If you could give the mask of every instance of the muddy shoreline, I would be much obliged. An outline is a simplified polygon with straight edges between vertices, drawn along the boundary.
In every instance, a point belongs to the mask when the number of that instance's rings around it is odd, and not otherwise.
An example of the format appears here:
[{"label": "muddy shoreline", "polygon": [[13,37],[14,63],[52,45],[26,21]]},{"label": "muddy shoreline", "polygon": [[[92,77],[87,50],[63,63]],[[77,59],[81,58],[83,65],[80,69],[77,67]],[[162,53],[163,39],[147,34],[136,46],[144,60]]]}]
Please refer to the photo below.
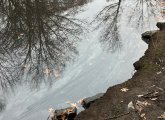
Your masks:
[{"label": "muddy shoreline", "polygon": [[139,61],[134,64],[135,68],[137,71],[133,76],[132,78],[125,82],[121,84],[119,84],[109,88],[106,92],[103,97],[94,102],[88,109],[79,113],[75,120],[108,120],[112,119],[117,120],[150,120],[165,119],[165,114],[164,116],[165,108],[165,23],[159,23],[161,24],[157,24],[157,26],[160,30],[156,31],[155,33],[151,35],[151,37],[149,41],[149,45],[148,49],[145,53],[145,54]]}]

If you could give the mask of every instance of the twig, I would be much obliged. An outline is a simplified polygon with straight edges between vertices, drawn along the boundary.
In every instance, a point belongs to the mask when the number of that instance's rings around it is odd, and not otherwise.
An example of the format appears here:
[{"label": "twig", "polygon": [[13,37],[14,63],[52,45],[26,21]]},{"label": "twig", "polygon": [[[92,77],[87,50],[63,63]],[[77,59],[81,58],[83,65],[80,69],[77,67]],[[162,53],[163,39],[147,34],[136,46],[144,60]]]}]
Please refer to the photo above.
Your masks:
[{"label": "twig", "polygon": [[114,119],[124,116],[125,115],[131,114],[129,113],[131,112],[126,112],[128,113],[121,114],[117,116],[106,118],[103,120]]},{"label": "twig", "polygon": [[152,96],[142,96],[142,98],[153,98],[161,96],[159,95],[156,95]]},{"label": "twig", "polygon": [[142,96],[140,97],[145,98],[154,98],[160,96],[160,94],[155,95],[157,94],[153,95],[151,95],[155,93],[155,91],[151,91],[153,92],[148,92],[150,93],[145,94]]},{"label": "twig", "polygon": [[144,96],[150,95],[150,94],[154,93],[154,91],[150,91],[152,92],[149,92],[143,95]]},{"label": "twig", "polygon": [[165,101],[165,99],[158,99],[155,101]]}]

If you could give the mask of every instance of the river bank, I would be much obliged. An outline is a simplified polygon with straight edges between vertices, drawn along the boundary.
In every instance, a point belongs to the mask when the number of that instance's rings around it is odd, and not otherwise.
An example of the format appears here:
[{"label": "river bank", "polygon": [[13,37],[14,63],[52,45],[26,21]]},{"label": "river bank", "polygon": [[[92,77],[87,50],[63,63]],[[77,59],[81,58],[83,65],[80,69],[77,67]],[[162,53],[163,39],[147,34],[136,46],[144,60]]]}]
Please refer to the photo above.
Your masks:
[{"label": "river bank", "polygon": [[137,71],[133,76],[132,78],[127,81],[123,83],[109,88],[102,98],[98,99],[97,101],[92,104],[90,108],[78,114],[78,115],[75,120],[106,120],[110,119],[119,120],[148,120],[165,119],[165,114],[164,116],[165,108],[165,54],[165,23],[161,24],[156,25],[161,29],[154,33],[151,37],[149,43],[149,47],[145,54],[139,61],[134,64],[135,68]]}]

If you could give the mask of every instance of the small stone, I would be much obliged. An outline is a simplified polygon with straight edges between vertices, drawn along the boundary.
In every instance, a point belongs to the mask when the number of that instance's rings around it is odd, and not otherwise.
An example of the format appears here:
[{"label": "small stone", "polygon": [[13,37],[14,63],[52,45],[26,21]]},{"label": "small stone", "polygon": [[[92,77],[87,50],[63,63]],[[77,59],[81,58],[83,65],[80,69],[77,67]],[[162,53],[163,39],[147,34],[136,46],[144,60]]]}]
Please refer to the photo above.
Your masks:
[{"label": "small stone", "polygon": [[157,100],[157,98],[151,98],[152,102],[153,101]]}]

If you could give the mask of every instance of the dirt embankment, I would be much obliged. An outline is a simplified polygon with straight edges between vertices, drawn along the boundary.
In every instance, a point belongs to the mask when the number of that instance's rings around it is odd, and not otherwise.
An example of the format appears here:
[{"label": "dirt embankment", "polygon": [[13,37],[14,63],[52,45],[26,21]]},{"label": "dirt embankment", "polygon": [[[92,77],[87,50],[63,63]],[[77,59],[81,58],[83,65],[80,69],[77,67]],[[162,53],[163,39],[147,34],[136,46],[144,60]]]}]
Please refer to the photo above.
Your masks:
[{"label": "dirt embankment", "polygon": [[131,120],[150,120],[165,119],[165,113],[164,115],[165,109],[165,23],[160,23],[156,25],[161,29],[152,35],[149,41],[149,47],[145,54],[139,61],[134,64],[135,68],[137,71],[132,78],[127,81],[123,83],[109,88],[102,98],[98,99],[97,101],[92,104],[90,108],[86,110],[81,112],[76,118],[75,120]]}]

